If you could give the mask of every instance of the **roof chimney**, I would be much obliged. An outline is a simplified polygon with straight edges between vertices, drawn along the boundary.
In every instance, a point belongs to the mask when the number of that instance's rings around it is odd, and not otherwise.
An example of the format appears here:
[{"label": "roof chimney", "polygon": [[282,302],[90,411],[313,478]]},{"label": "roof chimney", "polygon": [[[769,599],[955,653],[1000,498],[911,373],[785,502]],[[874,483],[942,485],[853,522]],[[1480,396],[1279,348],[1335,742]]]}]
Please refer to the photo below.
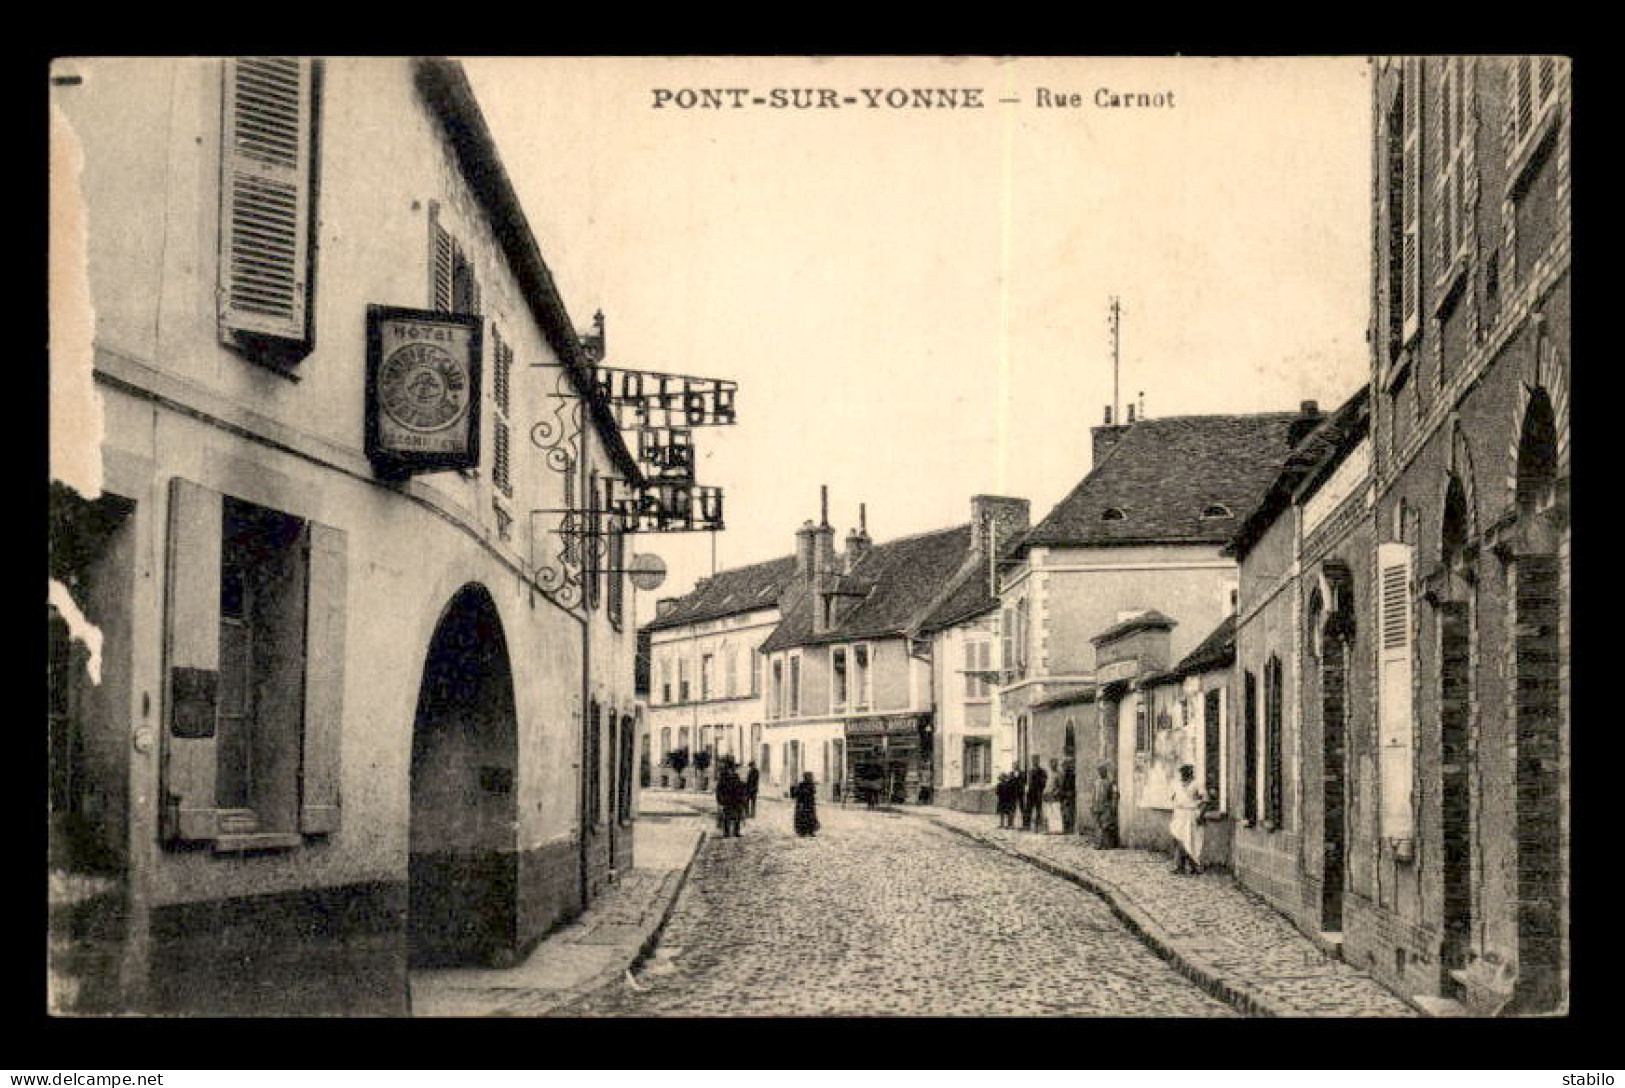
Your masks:
[{"label": "roof chimney", "polygon": [[850,531],[846,539],[845,562],[845,569],[849,572],[859,563],[868,552],[872,543],[866,529],[866,504],[860,504],[859,526]]},{"label": "roof chimney", "polygon": [[1299,415],[1290,425],[1287,438],[1289,447],[1295,447],[1309,434],[1315,430],[1322,417],[1317,401],[1311,400],[1301,401]]},{"label": "roof chimney", "polygon": [[814,538],[817,528],[809,518],[796,532],[796,567],[797,575],[804,578],[810,578],[813,572]]},{"label": "roof chimney", "polygon": [[1136,418],[1135,411],[1135,405],[1131,402],[1127,407],[1127,415],[1126,422],[1129,424],[1133,424]]},{"label": "roof chimney", "polygon": [[1112,425],[1113,421],[1113,410],[1111,404],[1104,406],[1104,416],[1103,425],[1108,427]]},{"label": "roof chimney", "polygon": [[974,495],[971,500],[971,518],[977,546],[985,556],[990,547],[998,552],[1004,552],[1014,540],[1026,532],[1030,526],[1030,503],[1028,499],[989,495]]}]

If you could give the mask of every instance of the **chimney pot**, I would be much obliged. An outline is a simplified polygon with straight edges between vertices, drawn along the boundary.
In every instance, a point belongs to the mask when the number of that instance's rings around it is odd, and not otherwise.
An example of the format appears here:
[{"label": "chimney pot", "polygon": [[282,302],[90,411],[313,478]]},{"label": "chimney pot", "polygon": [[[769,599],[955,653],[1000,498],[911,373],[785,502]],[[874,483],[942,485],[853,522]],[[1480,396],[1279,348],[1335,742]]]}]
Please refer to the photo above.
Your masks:
[{"label": "chimney pot", "polygon": [[1318,403],[1314,400],[1303,400],[1300,405],[1300,413],[1305,416],[1315,416],[1319,414]]}]

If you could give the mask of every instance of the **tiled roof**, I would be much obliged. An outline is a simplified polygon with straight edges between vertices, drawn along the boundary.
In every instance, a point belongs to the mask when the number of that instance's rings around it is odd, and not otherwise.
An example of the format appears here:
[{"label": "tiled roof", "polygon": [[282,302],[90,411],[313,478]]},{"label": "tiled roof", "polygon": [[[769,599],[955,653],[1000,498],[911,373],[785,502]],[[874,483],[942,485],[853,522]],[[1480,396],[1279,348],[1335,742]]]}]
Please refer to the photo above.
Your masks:
[{"label": "tiled roof", "polygon": [[783,620],[760,648],[766,653],[795,646],[901,634],[918,622],[921,613],[960,569],[974,543],[969,524],[873,545],[851,572],[851,581],[872,583],[873,588],[864,599],[847,604],[839,622],[823,634],[813,634],[813,595],[807,583],[797,580],[793,590],[785,594],[780,604]]},{"label": "tiled roof", "polygon": [[[964,572],[958,583],[919,623],[919,629],[927,634],[985,614],[999,606],[999,597],[990,591],[990,575],[986,564],[982,563]],[[1006,546],[1001,549],[1001,558],[1012,555],[1022,540],[1019,535],[1011,538]]]},{"label": "tiled roof", "polygon": [[760,563],[721,571],[700,583],[693,591],[678,600],[674,607],[645,626],[646,631],[668,629],[776,606],[786,585],[795,576],[795,557],[791,555]]},{"label": "tiled roof", "polygon": [[[1295,421],[1304,418],[1296,413],[1170,417],[1142,420],[1130,426],[1100,463],[1022,541],[1022,546],[1133,544],[1137,543],[1226,543],[1269,486],[1289,452],[1288,433]],[[1204,511],[1216,506],[1225,507],[1232,516],[1203,518]],[[1105,521],[1102,516],[1108,509],[1122,512],[1122,518]]]},{"label": "tiled roof", "polygon": [[1155,610],[1147,610],[1115,623],[1091,639],[1096,645],[1112,641],[1138,629],[1154,627],[1164,627],[1171,628],[1177,625],[1177,621]]}]

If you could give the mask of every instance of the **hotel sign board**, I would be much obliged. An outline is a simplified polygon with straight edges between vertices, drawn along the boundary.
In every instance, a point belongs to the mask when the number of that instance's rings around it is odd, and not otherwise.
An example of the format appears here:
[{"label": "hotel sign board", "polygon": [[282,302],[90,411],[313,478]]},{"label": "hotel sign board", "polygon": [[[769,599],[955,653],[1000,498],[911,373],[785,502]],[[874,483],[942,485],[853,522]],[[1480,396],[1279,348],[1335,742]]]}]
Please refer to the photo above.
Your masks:
[{"label": "hotel sign board", "polygon": [[477,467],[479,461],[481,356],[483,323],[479,316],[370,305],[367,312],[366,453],[381,473],[397,476],[423,472]]}]

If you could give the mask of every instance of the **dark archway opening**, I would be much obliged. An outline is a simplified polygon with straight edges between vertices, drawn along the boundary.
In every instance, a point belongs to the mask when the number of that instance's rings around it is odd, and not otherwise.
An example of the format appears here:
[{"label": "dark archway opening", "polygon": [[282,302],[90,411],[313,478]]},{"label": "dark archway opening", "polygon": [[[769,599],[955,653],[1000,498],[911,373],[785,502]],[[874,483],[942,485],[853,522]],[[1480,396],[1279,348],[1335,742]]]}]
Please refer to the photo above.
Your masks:
[{"label": "dark archway opening", "polygon": [[1562,847],[1562,806],[1563,766],[1561,709],[1561,651],[1559,636],[1562,591],[1554,516],[1557,503],[1557,434],[1552,404],[1544,390],[1536,390],[1528,407],[1520,439],[1517,468],[1517,551],[1515,557],[1516,790],[1518,975],[1513,1006],[1517,1012],[1554,1012],[1562,1003],[1564,857]]},{"label": "dark archway opening", "polygon": [[471,584],[460,589],[440,618],[428,651],[418,698],[412,748],[409,922],[410,961],[413,967],[479,963],[504,966],[517,955],[516,719],[511,671],[505,637],[493,602],[484,587]]}]

